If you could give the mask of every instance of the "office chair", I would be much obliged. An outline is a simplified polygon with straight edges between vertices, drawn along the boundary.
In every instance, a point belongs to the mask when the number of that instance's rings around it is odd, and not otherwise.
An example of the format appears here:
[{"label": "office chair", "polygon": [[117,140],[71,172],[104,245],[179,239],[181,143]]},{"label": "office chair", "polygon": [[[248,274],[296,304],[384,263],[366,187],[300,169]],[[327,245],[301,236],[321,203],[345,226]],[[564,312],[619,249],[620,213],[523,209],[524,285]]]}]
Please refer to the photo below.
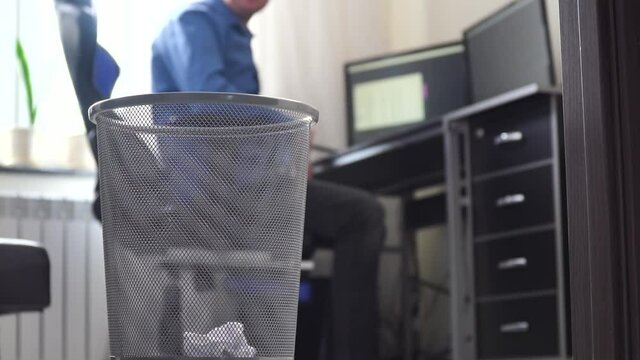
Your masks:
[{"label": "office chair", "polygon": [[[82,115],[88,139],[93,156],[97,161],[97,142],[95,125],[88,120],[88,108],[95,102],[109,98],[119,74],[119,67],[111,55],[97,43],[97,25],[95,13],[92,7],[91,0],[55,0],[55,5],[58,18],[61,38],[66,60]],[[95,217],[100,219],[99,183],[97,182],[93,210]]]},{"label": "office chair", "polygon": [[48,253],[38,242],[27,240],[0,238],[0,315],[31,311],[43,311],[50,303],[50,267]]},{"label": "office chair", "polygon": [[[16,314],[22,312],[42,311],[50,305],[50,264],[47,252],[38,242],[27,240],[0,238],[0,315]],[[2,352],[0,348],[0,358]]]}]

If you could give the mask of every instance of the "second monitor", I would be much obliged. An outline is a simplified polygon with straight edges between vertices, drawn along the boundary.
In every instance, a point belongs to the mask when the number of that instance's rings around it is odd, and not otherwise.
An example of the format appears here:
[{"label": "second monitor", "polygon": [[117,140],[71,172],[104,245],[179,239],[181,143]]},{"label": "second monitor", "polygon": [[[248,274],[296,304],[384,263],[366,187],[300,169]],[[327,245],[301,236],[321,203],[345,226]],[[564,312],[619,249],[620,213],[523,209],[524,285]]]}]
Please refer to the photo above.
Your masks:
[{"label": "second monitor", "polygon": [[469,94],[467,87],[467,74],[463,44],[454,43],[349,63],[345,66],[347,101],[349,145],[370,141],[390,133],[407,129],[436,118],[445,113],[468,104]]}]

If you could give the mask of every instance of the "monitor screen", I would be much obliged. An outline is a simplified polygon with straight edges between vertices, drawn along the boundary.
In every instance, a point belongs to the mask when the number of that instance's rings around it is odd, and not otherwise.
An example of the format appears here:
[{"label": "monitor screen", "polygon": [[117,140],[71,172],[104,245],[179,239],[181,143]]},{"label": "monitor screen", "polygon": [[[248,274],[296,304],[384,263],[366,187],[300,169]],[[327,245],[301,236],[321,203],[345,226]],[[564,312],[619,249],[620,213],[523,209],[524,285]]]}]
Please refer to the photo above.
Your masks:
[{"label": "monitor screen", "polygon": [[349,133],[349,144],[352,145],[375,139],[396,131],[402,130],[433,119],[447,112],[468,104],[467,76],[463,44],[457,43],[350,63],[345,66],[346,74]]},{"label": "monitor screen", "polygon": [[553,67],[544,4],[544,0],[520,0],[515,2],[465,31],[465,43],[467,51],[473,101],[479,101],[529,84],[536,83],[542,86],[551,86],[553,82]]}]

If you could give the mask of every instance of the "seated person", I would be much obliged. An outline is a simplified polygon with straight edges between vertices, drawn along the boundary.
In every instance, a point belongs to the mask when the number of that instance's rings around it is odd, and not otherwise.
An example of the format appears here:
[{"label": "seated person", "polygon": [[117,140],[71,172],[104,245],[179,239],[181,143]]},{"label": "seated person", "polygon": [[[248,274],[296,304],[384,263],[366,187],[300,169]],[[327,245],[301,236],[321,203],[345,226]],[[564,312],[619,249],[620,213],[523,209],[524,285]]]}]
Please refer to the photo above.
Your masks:
[{"label": "seated person", "polygon": [[[305,246],[328,246],[334,249],[334,268],[332,284],[331,313],[332,353],[330,358],[334,360],[377,359],[377,283],[378,259],[385,234],[382,207],[373,196],[365,192],[336,184],[310,179],[308,183],[305,228],[305,232],[313,243]],[[250,44],[252,36],[247,27],[247,23],[254,13],[262,9],[269,0],[201,0],[190,5],[166,25],[152,45],[152,87],[154,92],[195,91],[227,92],[259,94],[258,74],[253,62]]]}]

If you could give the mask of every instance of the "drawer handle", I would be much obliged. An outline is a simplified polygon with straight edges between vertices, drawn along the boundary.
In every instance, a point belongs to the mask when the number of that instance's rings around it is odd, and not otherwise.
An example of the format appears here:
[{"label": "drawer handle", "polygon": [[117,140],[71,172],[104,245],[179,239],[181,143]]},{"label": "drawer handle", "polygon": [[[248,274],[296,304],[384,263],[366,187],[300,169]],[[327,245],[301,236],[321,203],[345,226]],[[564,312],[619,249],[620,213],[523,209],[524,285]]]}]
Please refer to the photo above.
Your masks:
[{"label": "drawer handle", "polygon": [[498,198],[496,201],[496,206],[499,207],[504,207],[511,206],[523,203],[525,202],[525,195],[523,194],[510,194],[512,195],[508,195]]},{"label": "drawer handle", "polygon": [[525,321],[519,321],[521,322],[516,322],[504,324],[503,323],[500,327],[500,332],[503,333],[521,333],[528,332],[529,330],[529,323]]},{"label": "drawer handle", "polygon": [[498,135],[494,138],[494,145],[498,146],[503,144],[521,142],[524,138],[523,133],[520,131],[513,131],[511,132],[503,132]]},{"label": "drawer handle", "polygon": [[516,257],[518,258],[513,258],[501,261],[498,264],[498,269],[503,270],[508,270],[510,269],[526,267],[528,262],[527,258],[523,257]]}]

